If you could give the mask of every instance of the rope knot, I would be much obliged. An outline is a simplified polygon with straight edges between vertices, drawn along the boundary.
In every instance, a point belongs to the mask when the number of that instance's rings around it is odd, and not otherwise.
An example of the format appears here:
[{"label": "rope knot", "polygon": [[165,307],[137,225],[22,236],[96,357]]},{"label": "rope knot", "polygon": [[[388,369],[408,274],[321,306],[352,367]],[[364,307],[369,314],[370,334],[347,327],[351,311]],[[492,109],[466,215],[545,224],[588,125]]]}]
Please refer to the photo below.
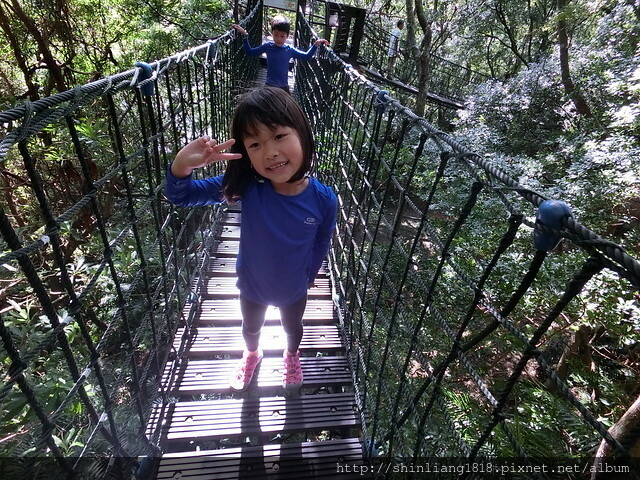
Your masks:
[{"label": "rope knot", "polygon": [[553,200],[545,200],[539,206],[536,218],[534,233],[534,243],[537,250],[548,252],[556,248],[562,237],[555,232],[559,232],[567,219],[573,216],[571,209],[567,204],[561,201]]},{"label": "rope knot", "polygon": [[145,62],[137,61],[135,65],[138,69],[131,84],[135,84],[136,80],[138,80],[138,85],[143,95],[149,97],[153,95],[155,90],[154,79],[155,81],[155,73],[152,66]]},{"label": "rope knot", "polygon": [[16,137],[13,143],[19,143],[30,137],[35,131],[32,127],[35,122],[34,114],[35,112],[35,108],[33,104],[30,100],[25,100],[23,104],[25,111],[23,116],[23,120],[22,124],[16,130]]},{"label": "rope knot", "polygon": [[388,91],[384,90],[379,90],[376,95],[375,103],[375,107],[378,114],[380,114],[384,113],[386,108],[386,104],[385,95],[388,95]]}]

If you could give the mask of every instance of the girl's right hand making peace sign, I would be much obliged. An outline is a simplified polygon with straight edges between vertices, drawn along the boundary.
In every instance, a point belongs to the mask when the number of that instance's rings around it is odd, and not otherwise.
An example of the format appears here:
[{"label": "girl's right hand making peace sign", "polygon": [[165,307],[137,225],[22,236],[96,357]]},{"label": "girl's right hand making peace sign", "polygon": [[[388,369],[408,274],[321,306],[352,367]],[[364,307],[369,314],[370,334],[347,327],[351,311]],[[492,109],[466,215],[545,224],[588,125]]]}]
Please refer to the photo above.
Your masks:
[{"label": "girl's right hand making peace sign", "polygon": [[203,167],[215,162],[226,160],[233,160],[242,158],[242,155],[238,153],[222,153],[235,143],[235,139],[231,139],[219,144],[208,136],[205,135],[189,143],[178,152],[171,167],[171,173],[178,178],[183,178],[189,176],[194,169]]}]

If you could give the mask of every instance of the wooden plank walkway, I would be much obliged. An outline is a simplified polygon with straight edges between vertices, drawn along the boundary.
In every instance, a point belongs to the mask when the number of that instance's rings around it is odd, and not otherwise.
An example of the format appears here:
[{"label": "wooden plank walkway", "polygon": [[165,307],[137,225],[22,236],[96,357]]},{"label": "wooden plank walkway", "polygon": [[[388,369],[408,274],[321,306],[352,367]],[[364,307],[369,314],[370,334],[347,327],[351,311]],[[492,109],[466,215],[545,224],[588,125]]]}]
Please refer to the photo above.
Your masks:
[{"label": "wooden plank walkway", "polygon": [[331,288],[326,262],[314,289],[309,290],[309,301],[303,318],[304,334],[300,348],[304,382],[299,393],[285,393],[281,384],[285,335],[279,323],[279,310],[270,306],[260,340],[265,356],[249,388],[243,393],[232,392],[229,386],[229,378],[244,349],[235,272],[235,258],[238,252],[241,212],[235,208],[224,212],[215,247],[207,266],[199,301],[187,305],[183,318],[193,318],[191,329],[180,325],[174,341],[174,354],[166,365],[162,379],[162,388],[172,400],[168,405],[158,405],[152,409],[147,429],[148,436],[160,430],[160,446],[163,452],[158,464],[157,479],[287,479],[320,478],[347,480],[364,478],[357,467],[364,465],[360,435],[361,415],[355,400],[349,363],[345,357],[331,297]]},{"label": "wooden plank walkway", "polygon": [[[333,480],[348,480],[368,477],[346,472],[348,466],[359,464],[362,455],[360,442],[355,438],[340,440],[333,440],[321,442],[305,442],[294,445],[270,445],[209,451],[173,454],[165,455],[157,476],[158,480],[166,480],[179,478],[183,480],[208,480],[213,478],[222,480],[251,479],[296,480],[322,478]],[[180,472],[181,476],[176,478],[176,472]],[[210,476],[215,471],[215,477]]]}]

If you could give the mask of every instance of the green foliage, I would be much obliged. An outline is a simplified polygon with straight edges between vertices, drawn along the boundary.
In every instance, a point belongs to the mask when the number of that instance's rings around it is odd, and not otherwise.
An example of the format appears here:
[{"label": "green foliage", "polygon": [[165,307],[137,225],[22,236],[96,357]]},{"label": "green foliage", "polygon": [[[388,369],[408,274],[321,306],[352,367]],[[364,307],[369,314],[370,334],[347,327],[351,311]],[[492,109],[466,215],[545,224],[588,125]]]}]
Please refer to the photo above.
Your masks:
[{"label": "green foliage", "polygon": [[[3,61],[0,66],[0,109],[10,108],[18,98],[36,99],[101,77],[130,69],[139,60],[150,62],[170,55],[220,35],[230,28],[232,22],[229,4],[222,0],[193,0],[185,2],[165,0],[143,3],[126,0],[66,0],[59,2],[22,2],[6,9],[8,20],[5,31],[14,41],[0,43]],[[50,56],[55,64],[42,65],[43,56]],[[64,89],[58,82],[58,78],[64,82]]]},{"label": "green foliage", "polygon": [[543,64],[535,64],[510,81],[504,83],[495,81],[488,82],[480,86],[467,102],[467,108],[460,113],[459,126],[484,125],[491,136],[485,139],[488,143],[484,148],[503,152],[508,155],[524,155],[533,156],[556,151],[558,138],[563,132],[562,116],[563,102],[559,80],[554,78],[554,72],[558,72],[557,65]]},{"label": "green foliage", "polygon": [[[10,299],[6,301],[13,307],[7,314],[4,320],[14,341],[26,353],[32,351],[40,354],[35,362],[37,368],[27,373],[26,378],[33,383],[34,393],[47,411],[53,411],[60,406],[74,383],[60,350],[50,348],[54,341],[51,335],[51,322],[45,315],[38,315],[37,310],[28,300],[23,306]],[[5,421],[1,424],[0,433],[5,436],[24,429],[29,430],[31,423],[39,421],[31,405],[25,403],[23,396],[15,385],[8,399],[3,403],[2,412]],[[70,324],[64,330],[70,345],[72,345],[77,356],[85,350],[85,343],[78,335],[78,325]],[[64,411],[70,415],[78,415],[84,410],[77,398]],[[7,356],[2,358],[2,371],[6,376],[12,364]],[[66,316],[66,312],[61,312],[62,317]]]},{"label": "green foliage", "polygon": [[[558,74],[560,70],[555,56],[545,58],[543,63],[532,64],[518,75],[505,82],[495,82],[483,85],[468,100],[468,108],[459,115],[458,132],[475,152],[490,152],[498,165],[518,178],[522,184],[534,189],[544,187],[549,196],[566,201],[573,209],[578,219],[599,232],[613,232],[632,253],[639,251],[635,227],[638,218],[635,203],[640,194],[638,188],[640,173],[638,169],[640,112],[637,107],[640,64],[638,56],[628,54],[638,47],[632,32],[634,28],[632,6],[620,4],[597,16],[584,7],[564,14],[574,17],[590,17],[574,33],[574,42],[571,47],[571,65],[575,84],[591,106],[593,118],[585,118],[577,114],[570,100],[566,96]],[[625,39],[614,43],[613,38]]]}]

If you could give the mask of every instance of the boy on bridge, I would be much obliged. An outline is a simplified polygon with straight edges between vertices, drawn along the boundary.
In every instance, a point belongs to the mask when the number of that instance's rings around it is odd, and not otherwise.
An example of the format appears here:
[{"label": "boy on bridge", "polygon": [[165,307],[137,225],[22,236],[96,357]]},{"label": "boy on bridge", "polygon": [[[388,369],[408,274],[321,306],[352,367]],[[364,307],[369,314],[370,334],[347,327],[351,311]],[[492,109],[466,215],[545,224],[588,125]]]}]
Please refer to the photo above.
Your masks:
[{"label": "boy on bridge", "polygon": [[286,44],[288,38],[290,33],[290,24],[288,19],[283,16],[275,16],[271,23],[273,41],[266,42],[259,46],[254,48],[249,44],[247,31],[239,25],[233,23],[232,27],[243,36],[243,44],[245,52],[248,56],[257,57],[264,53],[267,59],[267,75],[265,84],[271,86],[279,87],[289,92],[288,74],[289,68],[289,63],[292,58],[304,60],[311,59],[315,53],[319,45],[329,45],[328,40],[321,38],[315,41],[313,45],[305,52],[296,48]]}]

